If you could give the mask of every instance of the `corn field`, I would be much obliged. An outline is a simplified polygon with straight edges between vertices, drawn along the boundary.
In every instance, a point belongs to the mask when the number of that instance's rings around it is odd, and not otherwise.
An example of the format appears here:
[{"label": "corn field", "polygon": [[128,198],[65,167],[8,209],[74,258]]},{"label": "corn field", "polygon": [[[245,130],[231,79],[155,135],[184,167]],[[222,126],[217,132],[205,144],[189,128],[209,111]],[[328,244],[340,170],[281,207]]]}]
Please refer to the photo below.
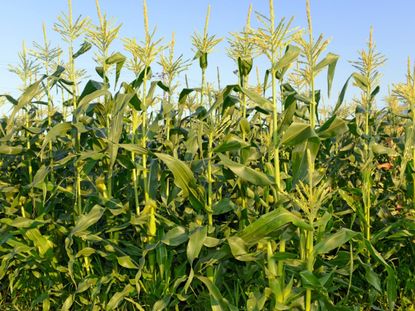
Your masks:
[{"label": "corn field", "polygon": [[[250,7],[244,28],[225,40],[209,33],[210,6],[201,33],[196,32],[191,39],[194,51],[189,60],[175,52],[175,36],[162,41],[148,20],[147,5],[143,2],[144,32],[136,38],[120,38],[120,26],[110,22],[96,0],[98,23],[94,24],[87,18],[73,16],[70,0],[67,12],[59,16],[52,29],[61,35],[61,47],[52,46],[48,38],[48,28],[43,27],[44,42],[21,48],[18,65],[10,68],[21,80],[21,96],[1,95],[12,108],[0,121],[0,310],[250,310],[415,310],[415,67],[410,59],[401,74],[407,78],[393,84],[386,99],[379,98],[382,65],[387,60],[376,48],[373,30],[368,31],[368,43],[351,63],[354,69],[337,94],[331,92],[339,56],[329,52],[329,40],[313,32],[310,0],[304,1],[308,28],[296,28],[292,19],[275,19],[273,0],[269,0],[269,12],[253,13]],[[220,69],[208,67],[209,56],[221,41],[228,41],[227,54],[234,62],[238,74],[233,85],[220,86]],[[189,85],[187,75],[191,62],[197,62],[200,68],[200,85]],[[88,73],[77,64],[80,59],[89,57],[96,61],[96,72]],[[125,49],[116,53],[110,49],[116,40],[122,40]],[[254,62],[259,57],[266,57],[267,68],[258,68]],[[207,72],[218,70],[218,81],[207,81]],[[124,81],[125,71],[134,74],[133,81]],[[322,97],[328,98],[329,108],[322,107]],[[359,94],[349,101],[348,93],[352,90]],[[251,27],[251,21],[255,17],[260,27]],[[163,69],[161,75],[151,70],[158,66]],[[326,83],[319,85],[315,80],[321,76]]]}]

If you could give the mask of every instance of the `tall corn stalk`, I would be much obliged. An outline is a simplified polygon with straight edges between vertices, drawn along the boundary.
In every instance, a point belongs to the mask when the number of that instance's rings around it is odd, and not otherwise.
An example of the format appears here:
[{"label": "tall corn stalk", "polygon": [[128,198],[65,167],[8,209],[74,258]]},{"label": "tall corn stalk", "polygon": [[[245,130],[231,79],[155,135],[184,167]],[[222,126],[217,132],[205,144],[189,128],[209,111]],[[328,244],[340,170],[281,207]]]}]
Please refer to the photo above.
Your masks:
[{"label": "tall corn stalk", "polygon": [[[109,81],[108,77],[109,73],[109,66],[108,59],[110,55],[110,46],[117,38],[122,24],[114,26],[110,23],[105,14],[102,15],[99,0],[95,1],[99,24],[98,25],[94,25],[88,29],[87,35],[91,42],[97,49],[96,60],[99,65],[96,69],[98,73],[102,78],[103,82],[103,87],[106,91],[109,87]],[[105,118],[105,126],[108,134],[110,128],[111,120],[112,101],[109,100],[108,96],[104,96]],[[112,190],[113,168],[110,164],[109,169],[106,175],[106,182],[107,182],[105,194],[110,198],[112,197]]]},{"label": "tall corn stalk", "polygon": [[[411,61],[408,57],[407,67],[406,82],[394,85],[393,94],[401,101],[402,101],[410,112],[411,120],[411,124],[410,129],[407,134],[408,138],[407,140],[408,144],[405,145],[404,156],[403,162],[401,166],[401,183],[405,172],[407,162],[412,161],[412,167],[415,168],[415,147],[412,141],[415,134],[415,64],[411,70]],[[415,173],[412,171],[412,204],[415,209]]]},{"label": "tall corn stalk", "polygon": [[[57,65],[57,60],[62,51],[60,48],[53,48],[47,37],[46,26],[44,22],[42,26],[43,38],[43,45],[34,42],[34,49],[31,53],[41,62],[45,71],[46,76],[46,82],[44,86],[46,96],[47,100],[47,115],[48,125],[49,131],[52,127],[52,115],[54,111],[53,99],[51,92],[50,93],[51,87],[50,81],[51,79],[49,75],[56,69]],[[51,140],[49,143],[49,164],[51,168],[53,165],[53,146]],[[53,169],[50,174],[52,183],[54,180]]]},{"label": "tall corn stalk", "polygon": [[[271,77],[271,85],[272,119],[269,125],[270,141],[272,141],[274,176],[275,191],[274,192],[274,202],[278,202],[279,195],[283,190],[281,186],[280,158],[278,124],[278,112],[277,71],[277,64],[282,55],[283,51],[293,38],[295,31],[290,29],[293,18],[285,22],[284,17],[277,25],[275,20],[274,5],[274,0],[269,0],[269,6],[270,18],[257,14],[258,19],[262,25],[252,36],[253,41],[262,53],[266,55],[271,65],[270,73]],[[282,262],[278,268],[273,255],[273,247],[271,242],[268,242],[267,247],[269,278],[270,284],[277,302],[284,302],[283,293],[282,289],[285,283],[282,273]],[[282,239],[280,243],[280,251],[285,252],[285,240]]]},{"label": "tall corn stalk", "polygon": [[[171,115],[174,110],[173,103],[173,96],[174,92],[178,85],[174,83],[179,74],[188,69],[190,65],[189,61],[183,59],[183,56],[181,55],[175,59],[175,34],[173,31],[168,51],[169,51],[168,55],[161,54],[160,58],[158,63],[162,66],[163,70],[163,75],[164,81],[167,85],[168,89],[167,95],[167,99],[163,104],[163,111],[165,115],[165,123],[166,137],[167,143],[171,148],[174,153],[175,146],[171,139],[170,135],[171,131],[172,124]],[[169,178],[166,182],[166,196],[168,199],[170,192],[170,182]],[[178,120],[180,120],[180,116],[178,116]]]},{"label": "tall corn stalk", "polygon": [[[147,98],[147,91],[148,83],[151,78],[150,73],[150,67],[158,55],[165,47],[161,45],[161,39],[156,40],[154,39],[155,31],[150,32],[148,18],[147,2],[143,0],[143,7],[144,29],[145,40],[139,43],[134,39],[124,39],[125,45],[131,52],[134,58],[138,59],[144,68],[142,74],[143,74],[141,94],[141,100],[142,112],[140,117],[141,119],[141,147],[146,148],[147,146],[147,132],[148,128],[147,111],[148,107]],[[143,154],[142,159],[142,163],[143,169],[142,173],[143,179],[144,197],[145,205],[149,204],[150,200],[148,186],[147,154]],[[140,212],[137,184],[139,171],[138,166],[132,171],[132,176],[135,194],[136,212],[138,215]],[[134,144],[137,129],[139,122],[139,116],[137,112],[133,110],[132,132],[133,142]],[[135,154],[133,151],[131,154],[133,162],[135,162]],[[152,209],[151,215],[155,215],[155,211]]]},{"label": "tall corn stalk", "polygon": [[372,111],[374,103],[374,99],[379,89],[379,83],[380,75],[377,69],[385,63],[385,58],[380,54],[376,52],[376,47],[373,38],[373,30],[371,27],[367,49],[368,50],[362,50],[359,54],[359,60],[351,63],[359,71],[354,74],[355,85],[361,89],[361,93],[360,104],[362,105],[364,113],[363,118],[363,131],[364,135],[363,140],[364,148],[362,174],[362,191],[364,211],[364,235],[369,242],[371,238],[371,213],[372,203],[371,199],[372,189],[372,177],[374,165],[373,164],[373,153],[371,149],[371,123]]},{"label": "tall corn stalk", "polygon": [[[67,69],[70,81],[72,82],[71,92],[72,92],[72,105],[74,112],[77,108],[78,99],[77,94],[77,84],[78,84],[75,64],[74,51],[74,45],[76,40],[84,34],[89,23],[88,18],[77,18],[75,23],[73,17],[72,0],[68,0],[68,13],[58,17],[58,22],[54,24],[54,30],[60,34],[62,38],[68,45],[68,67]],[[75,210],[78,216],[82,211],[81,177],[81,166],[78,160],[75,165]],[[77,130],[73,139],[74,141],[76,155],[80,153],[80,134]],[[78,122],[76,114],[73,114],[73,123],[75,124]]]},{"label": "tall corn stalk", "polygon": [[171,122],[171,113],[173,109],[173,96],[174,92],[177,87],[175,79],[183,72],[188,69],[190,65],[189,61],[183,59],[183,55],[178,56],[180,57],[175,58],[175,32],[172,33],[172,38],[170,42],[167,57],[163,54],[160,55],[159,63],[163,69],[163,75],[165,75],[165,81],[167,86],[169,90],[167,93],[167,103],[162,107],[166,110],[166,137],[169,142],[170,139],[170,133],[172,125]]},{"label": "tall corn stalk", "polygon": [[[238,33],[231,33],[232,38],[227,40],[230,46],[228,50],[228,56],[237,64],[239,79],[239,85],[243,90],[248,88],[249,75],[252,69],[254,58],[258,52],[254,43],[250,38],[251,33],[252,35],[251,23],[252,5],[250,5],[248,11],[245,26],[242,32]],[[247,113],[247,99],[246,92],[242,91],[240,95],[241,103],[241,124],[249,124]],[[243,218],[239,226],[243,227],[246,225],[248,217],[246,191],[243,191],[242,196],[242,210]],[[242,139],[245,143],[247,133],[244,127],[241,125]],[[240,158],[242,165],[243,157],[243,151],[241,148],[240,154]]]},{"label": "tall corn stalk", "polygon": [[[23,40],[22,47],[22,51],[18,53],[20,64],[17,66],[9,66],[9,71],[16,74],[20,79],[22,83],[22,90],[24,91],[28,85],[32,82],[33,77],[38,73],[40,68],[33,59],[30,59],[27,50],[25,42]],[[27,160],[28,170],[28,174],[30,185],[33,181],[33,172],[32,161],[28,155]],[[30,120],[29,107],[27,107],[25,113],[25,124],[28,129],[30,125]],[[30,190],[33,212],[35,209],[36,203],[34,193],[34,187],[32,186]],[[31,148],[30,136],[28,132],[26,132],[26,147],[29,151]],[[22,217],[27,217],[26,212],[22,206]]]},{"label": "tall corn stalk", "polygon": [[[196,31],[192,37],[192,43],[196,51],[196,55],[195,58],[199,59],[199,64],[201,71],[201,77],[200,98],[199,103],[200,107],[204,107],[204,97],[206,90],[206,70],[208,66],[208,56],[213,50],[216,45],[221,42],[222,38],[215,38],[215,35],[209,36],[208,31],[210,12],[210,6],[209,4],[207,11],[204,28],[203,35],[199,35]],[[212,186],[213,182],[212,171],[212,157],[213,131],[210,131],[208,139],[207,164],[207,171],[206,176],[208,187],[207,200],[208,222],[209,226],[212,226],[213,222],[211,211],[212,211],[212,199],[213,195]],[[203,127],[201,123],[199,128],[200,130],[199,135],[201,138]],[[203,159],[203,151],[201,147],[200,154]]]},{"label": "tall corn stalk", "polygon": [[[336,64],[337,64],[338,56],[329,52],[326,57],[321,60],[319,58],[329,43],[329,40],[323,39],[322,34],[315,40],[313,35],[313,31],[310,0],[306,0],[307,32],[307,40],[302,35],[295,38],[302,51],[304,59],[304,67],[297,70],[307,88],[308,94],[304,95],[308,98],[309,124],[310,129],[313,133],[316,129],[318,116],[315,85],[315,79],[324,67],[328,68],[327,78],[328,86],[328,96],[330,96],[330,92]],[[310,207],[313,207],[312,212],[307,212],[308,220],[313,230],[305,231],[301,231],[300,236],[300,250],[301,258],[306,261],[307,271],[313,273],[315,260],[314,255],[314,222],[317,216],[317,213],[321,205],[315,204],[317,193],[315,193],[318,181],[313,180],[316,173],[315,165],[315,161],[320,143],[318,137],[313,137],[317,142],[306,141],[307,145],[304,156],[307,163],[307,172],[308,188],[306,198],[309,203]],[[308,311],[312,309],[312,290],[307,287],[305,299],[305,310]],[[328,187],[321,186],[322,190]],[[314,148],[311,145],[318,144]]]}]

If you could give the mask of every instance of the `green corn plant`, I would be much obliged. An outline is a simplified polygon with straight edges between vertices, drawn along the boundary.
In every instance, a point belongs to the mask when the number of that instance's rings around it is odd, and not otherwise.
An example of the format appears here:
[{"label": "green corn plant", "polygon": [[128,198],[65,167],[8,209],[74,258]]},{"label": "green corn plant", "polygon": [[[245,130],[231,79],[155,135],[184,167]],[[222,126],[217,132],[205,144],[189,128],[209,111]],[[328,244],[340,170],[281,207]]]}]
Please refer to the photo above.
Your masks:
[{"label": "green corn plant", "polygon": [[[270,0],[269,5],[270,19],[257,13],[257,17],[262,26],[253,33],[252,38],[254,43],[262,53],[266,55],[271,65],[270,73],[271,77],[271,111],[272,121],[269,125],[269,129],[270,136],[269,140],[271,143],[273,155],[273,171],[275,188],[274,191],[274,202],[278,201],[279,193],[283,191],[281,180],[281,165],[280,161],[278,111],[277,77],[282,69],[280,65],[283,58],[283,51],[293,39],[296,29],[290,29],[293,19],[292,17],[287,23],[284,18],[276,25],[274,9],[274,2]],[[273,252],[271,243],[269,242],[267,247],[269,260],[268,261],[270,277],[270,287],[273,288],[274,296],[278,303],[283,301],[282,288],[286,286],[283,276],[283,266],[282,262],[278,263],[278,267],[273,258]],[[280,251],[285,252],[285,239],[280,240]],[[291,61],[295,60],[296,55],[285,64],[286,69],[290,65]],[[266,88],[266,82],[263,87]]]},{"label": "green corn plant", "polygon": [[[69,80],[72,84],[71,88],[72,102],[71,102],[73,110],[76,110],[78,106],[78,102],[77,97],[78,91],[77,87],[79,79],[83,76],[79,75],[76,69],[75,62],[76,58],[89,50],[91,46],[90,44],[84,43],[80,50],[75,53],[74,48],[75,41],[85,33],[89,24],[89,20],[86,18],[81,18],[80,16],[74,21],[73,17],[72,0],[68,0],[68,14],[63,13],[58,18],[58,22],[54,24],[54,30],[60,34],[62,38],[68,45],[68,60],[67,71]],[[75,175],[75,210],[79,215],[82,210],[81,177],[81,167],[79,162],[76,162]],[[78,131],[74,136],[75,153],[79,154],[81,150],[80,141],[80,134]],[[72,121],[75,125],[78,121],[74,113]]]},{"label": "green corn plant", "polygon": [[[320,71],[327,66],[328,70],[327,78],[328,90],[329,97],[332,84],[334,73],[338,58],[337,55],[330,53],[323,59],[319,60],[322,53],[326,48],[330,40],[324,40],[322,34],[315,42],[313,32],[310,1],[306,0],[306,6],[307,24],[308,26],[307,30],[308,38],[306,39],[301,35],[296,35],[296,41],[302,51],[304,59],[304,67],[299,69],[298,73],[302,78],[307,88],[308,93],[306,102],[309,112],[309,124],[311,131],[315,130],[317,124],[316,119],[318,115],[315,84],[315,78]],[[315,162],[319,146],[319,138],[312,135],[307,141],[307,145],[304,149],[303,154],[303,159],[307,159],[307,173],[308,185],[310,193],[308,197],[312,200],[313,196],[313,190],[317,183],[315,175]],[[302,232],[303,236],[302,241],[306,244],[301,247],[306,250],[301,252],[307,263],[307,270],[312,273],[314,263],[313,252],[314,234],[312,230],[308,232]],[[312,302],[312,290],[307,287],[305,299],[305,310],[311,310]]]},{"label": "green corn plant", "polygon": [[119,34],[120,29],[122,25],[118,25],[114,26],[108,19],[105,14],[102,15],[100,7],[98,0],[96,0],[96,6],[98,17],[98,25],[92,25],[87,28],[87,36],[89,41],[97,48],[96,59],[95,59],[99,67],[96,68],[97,73],[100,75],[104,82],[104,83],[108,83],[108,65],[107,60],[110,55],[110,47],[112,43],[116,40]]},{"label": "green corn plant", "polygon": [[[209,22],[211,7],[209,5],[207,10],[204,27],[203,36],[196,32],[192,35],[192,43],[195,49],[196,53],[194,58],[199,60],[199,64],[201,71],[201,79],[200,96],[199,107],[205,107],[204,97],[206,92],[209,100],[209,93],[207,92],[206,77],[206,72],[208,65],[208,55],[212,52],[216,45],[220,43],[223,39],[217,38],[213,35],[209,36],[208,31]],[[212,185],[213,181],[212,174],[212,156],[213,134],[212,128],[209,130],[208,139],[207,164],[207,175],[206,175],[208,187],[207,196],[208,200],[206,208],[208,212],[208,222],[211,227],[213,223],[211,212],[212,210],[212,196],[213,198]],[[203,129],[202,125],[199,126],[199,136],[201,140],[201,133]],[[200,155],[203,159],[203,148],[200,148]],[[210,105],[208,105],[209,109]]]},{"label": "green corn plant", "polygon": [[[143,3],[144,29],[145,40],[140,43],[133,39],[125,39],[125,47],[132,52],[134,58],[137,58],[143,66],[142,77],[140,82],[142,86],[141,97],[141,140],[141,147],[146,148],[147,142],[147,134],[148,126],[147,111],[148,107],[147,100],[148,82],[151,78],[150,73],[150,67],[157,57],[157,55],[165,48],[161,44],[161,39],[154,39],[155,31],[150,32],[149,28],[147,6],[146,0]],[[142,155],[142,160],[143,172],[142,170],[144,193],[144,198],[145,204],[150,203],[148,188],[147,154]],[[137,189],[138,187],[137,179],[138,175],[138,166],[132,173],[133,184],[134,184],[136,211],[138,215],[140,213],[140,209],[138,193]],[[136,133],[139,122],[139,117],[137,111],[133,110],[132,115],[132,130],[133,144],[136,143],[135,140]],[[131,155],[133,161],[135,161],[135,154],[133,151]]]},{"label": "green corn plant", "polygon": [[[247,16],[245,26],[242,32],[238,33],[231,33],[232,38],[228,40],[229,46],[228,51],[228,55],[236,64],[238,66],[239,84],[242,89],[248,89],[249,75],[252,69],[254,57],[258,54],[255,44],[250,39],[250,33],[252,32],[251,23],[252,5],[250,5]],[[241,126],[242,140],[246,141],[247,129],[249,122],[247,118],[247,97],[245,92],[241,92],[240,97],[242,107],[241,108],[241,123],[245,126]],[[242,194],[242,210],[245,220],[241,222],[242,227],[246,223],[247,215],[247,199],[244,191]],[[241,149],[241,163],[243,158],[243,152]],[[242,188],[246,186],[242,185]]]},{"label": "green corn plant", "polygon": [[205,91],[206,83],[206,71],[208,64],[208,55],[213,51],[214,47],[222,41],[222,38],[217,38],[213,35],[209,36],[208,31],[210,12],[211,9],[209,4],[206,15],[204,28],[203,35],[199,34],[200,33],[195,32],[192,37],[192,45],[194,46],[196,54],[194,58],[199,60],[199,65],[202,71],[201,78],[200,101],[200,106],[203,106],[203,100]]},{"label": "green corn plant", "polygon": [[[121,25],[113,26],[105,14],[102,15],[100,6],[98,0],[96,0],[96,7],[99,23],[87,29],[87,35],[92,44],[97,48],[96,59],[95,59],[98,65],[96,68],[97,73],[101,76],[105,90],[109,88],[109,82],[110,66],[115,62],[123,63],[123,56],[120,57],[112,55],[110,57],[110,47],[117,38],[121,27]],[[104,96],[105,122],[105,128],[109,131],[111,124],[111,112],[113,108],[112,106],[113,102],[106,96]],[[106,177],[108,196],[112,198],[112,167],[107,173]],[[118,69],[116,73],[116,81],[117,83],[117,77],[120,69]],[[115,82],[114,89],[116,86]]]},{"label": "green corn plant", "polygon": [[27,86],[33,82],[36,75],[39,74],[40,66],[33,57],[31,59],[26,47],[26,44],[23,40],[22,47],[22,51],[18,52],[19,63],[17,66],[13,65],[8,65],[8,70],[18,76],[22,83],[19,90],[24,91]]},{"label": "green corn plant", "polygon": [[[20,62],[18,66],[9,66],[9,71],[16,74],[20,79],[22,83],[21,89],[25,90],[32,81],[35,74],[36,75],[40,69],[39,65],[34,60],[29,57],[25,42],[23,41],[22,47],[22,51],[18,54]],[[32,184],[33,180],[33,172],[32,161],[28,156],[27,161],[29,184]],[[25,116],[25,124],[28,129],[30,125],[30,109],[26,107]],[[26,140],[27,140],[26,146],[27,150],[31,150],[31,145],[29,132],[26,132],[27,136]],[[31,198],[33,211],[35,208],[35,203],[34,190],[31,186]],[[26,217],[26,212],[22,207],[22,217]]]},{"label": "green corn plant", "polygon": [[381,54],[376,51],[376,47],[373,38],[373,30],[371,27],[367,50],[361,50],[358,61],[351,63],[359,71],[353,75],[355,83],[361,91],[361,98],[359,102],[362,108],[364,119],[363,118],[364,147],[362,171],[362,191],[364,211],[364,230],[366,239],[370,241],[371,237],[371,223],[372,193],[371,182],[373,171],[373,154],[372,147],[374,142],[371,142],[371,119],[373,115],[373,109],[375,96],[379,91],[379,84],[380,74],[377,69],[384,64],[385,59]]},{"label": "green corn plant", "polygon": [[[209,4],[207,11],[205,21],[204,30],[202,35],[196,32],[192,35],[192,44],[195,49],[195,55],[194,59],[199,59],[199,66],[201,70],[201,79],[200,94],[199,107],[205,107],[204,96],[206,92],[206,72],[208,65],[208,55],[212,52],[216,45],[222,41],[222,38],[217,38],[213,35],[209,36],[208,31],[210,12],[211,8]],[[203,151],[200,147],[200,158],[203,158]],[[201,141],[202,134],[199,130],[199,138]],[[199,128],[202,129],[202,127]]]},{"label": "green corn plant", "polygon": [[[178,106],[178,110],[174,110],[173,101],[173,96],[174,92],[179,85],[174,81],[180,74],[188,69],[190,65],[190,61],[184,60],[182,55],[176,58],[174,53],[175,47],[175,36],[174,32],[173,32],[168,51],[168,55],[161,54],[159,59],[159,63],[163,69],[164,84],[168,87],[168,92],[163,92],[167,94],[167,101],[165,98],[162,107],[165,118],[166,124],[165,123],[166,131],[166,144],[173,152],[176,148],[174,141],[171,141],[171,135],[172,121],[171,119],[173,114],[180,109]],[[168,198],[170,194],[170,181],[171,180],[167,179],[166,190],[166,197]],[[180,122],[181,118],[180,114],[176,118],[178,124]]]},{"label": "green corn plant", "polygon": [[[42,27],[43,33],[43,40],[44,38],[43,46],[35,42],[34,43],[34,50],[31,51],[32,55],[38,59],[43,65],[44,70],[47,77],[46,82],[44,88],[47,100],[47,114],[48,126],[50,130],[52,127],[52,119],[54,111],[53,98],[50,91],[51,89],[51,81],[50,74],[57,69],[57,60],[62,51],[60,48],[53,48],[48,40],[47,35],[46,26],[44,22]],[[49,144],[49,155],[50,165],[53,166],[53,150],[52,141]],[[54,176],[53,171],[51,174],[51,179],[53,182]]]},{"label": "green corn plant", "polygon": [[277,25],[275,24],[274,5],[273,1],[269,1],[270,19],[257,13],[257,17],[263,26],[254,32],[252,39],[255,44],[258,48],[268,59],[271,65],[271,74],[272,119],[272,124],[270,124],[270,132],[274,148],[273,147],[274,157],[274,178],[277,191],[282,191],[281,183],[278,141],[278,110],[277,103],[278,99],[277,88],[277,79],[276,77],[278,68],[277,67],[278,61],[287,45],[293,40],[293,35],[296,30],[294,29],[290,29],[293,19],[292,17],[287,23],[284,18]]},{"label": "green corn plant", "polygon": [[[239,83],[242,88],[248,87],[249,74],[250,74],[253,64],[253,59],[257,53],[255,44],[250,39],[250,32],[252,32],[251,23],[252,5],[250,5],[247,16],[246,23],[244,29],[241,33],[231,33],[232,38],[228,40],[229,46],[228,52],[228,56],[238,65]],[[242,118],[247,118],[247,97],[243,92],[241,95],[242,105]],[[242,132],[243,138],[245,140],[245,132]]]},{"label": "green corn plant", "polygon": [[[403,178],[406,167],[406,164],[410,161],[412,161],[412,166],[415,167],[415,149],[411,139],[414,135],[415,113],[415,69],[411,71],[411,63],[408,57],[408,62],[406,78],[406,82],[394,85],[393,92],[396,98],[402,102],[406,106],[408,111],[411,115],[412,122],[410,131],[408,131],[409,135],[408,143],[405,146],[404,157],[401,169],[401,183]],[[415,208],[415,174],[412,174],[412,183],[413,187],[412,192],[412,203]]]},{"label": "green corn plant", "polygon": [[164,82],[168,88],[167,97],[167,103],[163,105],[163,111],[166,117],[166,137],[167,141],[170,141],[171,121],[172,109],[173,111],[172,95],[177,87],[175,84],[175,80],[180,74],[188,69],[190,65],[189,61],[183,59],[183,55],[178,56],[180,57],[175,58],[175,35],[173,32],[172,38],[170,42],[168,50],[169,52],[167,56],[163,54],[160,55],[159,63],[163,69],[163,73],[165,76]]}]

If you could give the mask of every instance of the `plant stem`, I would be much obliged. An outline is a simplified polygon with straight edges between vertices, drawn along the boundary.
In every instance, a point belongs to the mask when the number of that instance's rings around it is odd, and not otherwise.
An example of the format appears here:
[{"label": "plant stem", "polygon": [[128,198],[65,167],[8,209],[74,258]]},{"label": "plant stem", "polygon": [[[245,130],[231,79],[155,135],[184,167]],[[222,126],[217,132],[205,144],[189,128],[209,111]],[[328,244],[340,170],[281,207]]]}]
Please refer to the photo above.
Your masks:
[{"label": "plant stem", "polygon": [[[310,232],[306,232],[307,240],[306,244],[307,262],[307,271],[312,272],[313,272],[314,261],[313,250],[314,246],[313,245],[313,231],[308,231]],[[311,310],[312,296],[312,290],[309,288],[306,289],[305,309],[306,311],[310,311]],[[313,226],[313,222],[309,223]]]},{"label": "plant stem", "polygon": [[208,151],[208,165],[207,172],[208,192],[208,200],[207,204],[208,204],[207,208],[208,212],[208,224],[211,228],[213,226],[212,207],[212,200],[213,196],[212,185],[213,181],[212,174],[212,158],[213,156],[212,145],[214,137],[213,136],[213,129],[211,129],[209,134]]},{"label": "plant stem", "polygon": [[[307,271],[312,273],[314,269],[314,256],[313,251],[314,247],[313,242],[314,244],[314,220],[316,211],[314,209],[317,207],[313,206],[314,199],[313,196],[313,187],[314,163],[311,157],[311,153],[310,149],[307,149],[307,159],[309,166],[309,177],[308,175],[309,183],[309,209],[310,209],[308,217],[309,217],[309,223],[312,229],[311,231],[306,231],[306,249]],[[305,306],[305,310],[310,311],[311,307],[312,297],[311,298],[312,290],[309,288],[306,289]]]},{"label": "plant stem", "polygon": [[[131,174],[133,184],[134,194],[134,199],[136,210],[136,214],[139,215],[140,213],[139,197],[138,190],[138,184],[137,180],[138,172],[137,164],[136,164],[132,171],[132,176]],[[131,130],[132,144],[136,144],[136,133],[138,126],[138,112],[134,109],[136,108],[132,108],[132,126]],[[134,151],[132,151],[131,154],[131,159],[132,163],[136,163],[136,155]],[[147,70],[146,68],[143,70]]]},{"label": "plant stem", "polygon": [[[281,190],[280,165],[279,157],[278,136],[278,121],[277,98],[277,86],[275,74],[276,74],[275,69],[276,64],[275,63],[276,52],[275,47],[272,47],[271,55],[272,57],[272,67],[271,71],[272,91],[273,118],[272,131],[272,136],[274,155],[274,180],[276,187],[276,191],[277,197],[280,190]],[[274,31],[275,25],[274,8],[273,4],[273,0],[270,0],[269,5],[270,3],[271,26]],[[277,202],[279,198],[275,198],[275,202]]]},{"label": "plant stem", "polygon": [[[147,142],[147,107],[146,103],[147,89],[147,81],[148,77],[147,74],[147,70],[145,70],[144,73],[143,83],[142,96],[143,109],[142,116],[142,137],[141,144],[143,148],[146,148]],[[143,177],[144,189],[145,203],[147,203],[149,198],[148,188],[147,173],[147,155],[143,154],[142,158],[143,170]]]},{"label": "plant stem", "polygon": [[[75,70],[75,62],[73,57],[74,51],[73,46],[74,38],[70,36],[68,51],[70,71],[70,78],[72,82],[72,99],[73,111],[75,112],[77,108],[77,90],[76,86],[77,84]],[[82,213],[82,206],[81,183],[81,166],[78,160],[75,163],[75,211],[78,216]],[[75,148],[75,153],[78,154],[80,153],[80,134],[77,129],[74,138]],[[73,25],[72,4],[72,0],[68,0],[69,16],[68,15],[69,23],[69,28],[72,29]],[[76,124],[78,120],[75,114],[73,114],[73,124]]]},{"label": "plant stem", "polygon": [[[48,113],[48,126],[49,130],[51,129],[52,125],[52,120],[53,104],[50,92],[49,73],[49,67],[50,65],[48,59],[48,50],[46,50],[46,59],[45,63],[46,79],[46,89]],[[50,141],[49,144],[49,157],[50,162],[49,164],[52,169],[53,165],[53,148],[52,141]],[[46,30],[46,26],[44,22],[43,24],[43,32],[45,48],[48,49],[48,44]],[[50,173],[51,183],[52,181],[53,184],[54,180],[53,168]]]}]

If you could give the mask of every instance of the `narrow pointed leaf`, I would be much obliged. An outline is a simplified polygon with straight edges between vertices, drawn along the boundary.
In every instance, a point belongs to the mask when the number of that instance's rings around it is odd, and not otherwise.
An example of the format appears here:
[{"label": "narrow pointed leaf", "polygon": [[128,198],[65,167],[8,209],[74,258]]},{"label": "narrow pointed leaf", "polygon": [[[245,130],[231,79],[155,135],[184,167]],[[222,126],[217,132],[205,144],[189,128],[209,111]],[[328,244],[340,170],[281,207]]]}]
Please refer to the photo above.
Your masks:
[{"label": "narrow pointed leaf", "polygon": [[314,253],[317,254],[325,254],[343,245],[354,237],[360,233],[344,228],[342,228],[335,233],[327,237],[326,237],[321,241],[315,245],[314,249]]},{"label": "narrow pointed leaf", "polygon": [[231,160],[223,154],[219,154],[222,164],[229,169],[236,175],[242,179],[251,183],[255,185],[264,186],[270,185],[273,183],[269,177],[263,173],[255,170],[242,164],[235,162]]}]

